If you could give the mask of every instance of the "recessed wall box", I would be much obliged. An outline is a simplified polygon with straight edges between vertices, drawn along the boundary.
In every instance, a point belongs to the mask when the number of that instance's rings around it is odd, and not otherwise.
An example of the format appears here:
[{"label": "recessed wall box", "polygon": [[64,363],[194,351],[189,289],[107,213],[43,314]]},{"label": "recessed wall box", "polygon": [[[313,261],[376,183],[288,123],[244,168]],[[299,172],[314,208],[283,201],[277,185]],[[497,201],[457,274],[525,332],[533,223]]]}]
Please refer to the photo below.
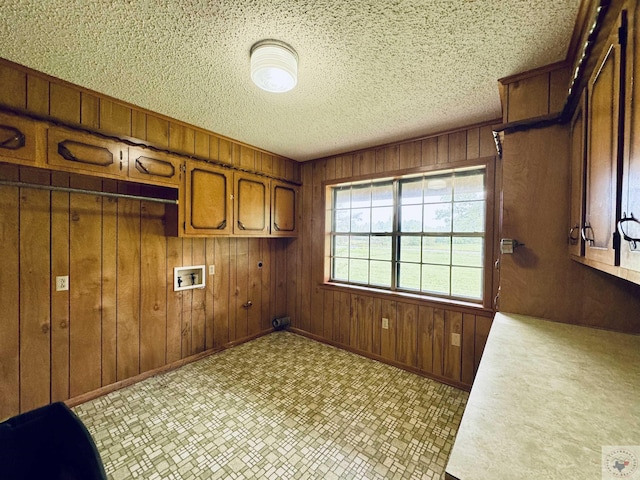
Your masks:
[{"label": "recessed wall box", "polygon": [[174,291],[178,291],[205,287],[205,265],[200,265],[196,266],[174,267]]}]

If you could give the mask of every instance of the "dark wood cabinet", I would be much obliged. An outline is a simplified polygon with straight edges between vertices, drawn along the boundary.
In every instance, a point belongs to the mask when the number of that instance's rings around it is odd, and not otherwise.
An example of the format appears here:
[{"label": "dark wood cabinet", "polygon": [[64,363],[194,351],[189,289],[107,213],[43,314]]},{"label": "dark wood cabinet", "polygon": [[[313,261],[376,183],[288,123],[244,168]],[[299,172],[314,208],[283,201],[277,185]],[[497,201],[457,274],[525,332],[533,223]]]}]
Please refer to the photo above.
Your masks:
[{"label": "dark wood cabinet", "polygon": [[44,129],[36,122],[26,118],[0,113],[0,161],[13,163],[28,164],[35,164],[38,159],[38,152],[42,149],[44,133]]},{"label": "dark wood cabinet", "polygon": [[274,180],[271,183],[272,196],[271,205],[271,234],[275,236],[293,236],[297,235],[299,226],[296,216],[298,209],[298,190],[295,186]]},{"label": "dark wood cabinet", "polygon": [[183,235],[190,236],[226,235],[232,233],[232,172],[226,169],[209,165],[203,162],[193,161],[187,161],[185,170],[184,209]]},{"label": "dark wood cabinet", "polygon": [[585,242],[581,233],[584,225],[585,181],[585,164],[586,158],[585,153],[586,124],[585,120],[586,100],[586,90],[581,96],[580,101],[571,121],[570,128],[570,202],[570,212],[568,232],[569,253],[576,257],[584,256],[585,248]]},{"label": "dark wood cabinet", "polygon": [[137,147],[129,147],[129,162],[128,175],[130,179],[141,182],[157,184],[178,185],[181,178],[181,161],[179,157],[165,153]]}]

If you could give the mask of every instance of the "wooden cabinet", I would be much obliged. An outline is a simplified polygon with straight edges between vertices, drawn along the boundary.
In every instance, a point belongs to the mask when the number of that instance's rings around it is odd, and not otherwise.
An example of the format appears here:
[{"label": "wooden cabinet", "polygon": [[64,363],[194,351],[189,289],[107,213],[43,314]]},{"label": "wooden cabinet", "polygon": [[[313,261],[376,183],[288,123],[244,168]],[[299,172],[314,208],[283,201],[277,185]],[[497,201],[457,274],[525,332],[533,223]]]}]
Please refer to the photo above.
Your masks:
[{"label": "wooden cabinet", "polygon": [[174,185],[178,185],[181,178],[181,161],[179,157],[165,153],[137,147],[129,147],[129,162],[128,175],[130,179],[146,183]]},{"label": "wooden cabinet", "polygon": [[188,236],[229,235],[232,231],[232,171],[197,161],[186,161],[183,202],[183,219],[181,233]]},{"label": "wooden cabinet", "polygon": [[586,103],[586,92],[583,92],[580,101],[571,121],[570,128],[570,182],[571,194],[570,201],[569,234],[568,232],[569,253],[574,256],[579,257],[584,255],[585,242],[581,234],[584,223],[584,214],[585,158],[585,149],[586,127],[585,117]]},{"label": "wooden cabinet", "polygon": [[234,217],[233,232],[237,235],[248,235],[265,236],[269,234],[270,220],[270,188],[269,179],[255,175],[240,172],[236,172],[234,176],[235,185],[234,202]]},{"label": "wooden cabinet", "polygon": [[56,127],[52,127],[47,130],[47,163],[56,169],[80,173],[94,173],[112,178],[126,178],[128,169],[128,147],[122,143],[85,133]]},{"label": "wooden cabinet", "polygon": [[271,234],[275,236],[293,236],[297,235],[299,226],[296,216],[298,209],[298,189],[293,185],[273,180],[271,183]]},{"label": "wooden cabinet", "polygon": [[587,101],[587,158],[586,183],[585,220],[582,233],[585,244],[585,257],[589,260],[612,266],[618,263],[618,250],[615,239],[617,215],[616,210],[619,201],[617,184],[621,159],[620,150],[621,74],[623,62],[622,55],[622,48],[619,36],[619,28],[614,28],[593,73],[588,82]]},{"label": "wooden cabinet", "polygon": [[24,164],[36,164],[38,157],[38,152],[43,148],[44,138],[44,131],[43,127],[33,120],[12,115],[4,114],[0,113],[0,161]]}]

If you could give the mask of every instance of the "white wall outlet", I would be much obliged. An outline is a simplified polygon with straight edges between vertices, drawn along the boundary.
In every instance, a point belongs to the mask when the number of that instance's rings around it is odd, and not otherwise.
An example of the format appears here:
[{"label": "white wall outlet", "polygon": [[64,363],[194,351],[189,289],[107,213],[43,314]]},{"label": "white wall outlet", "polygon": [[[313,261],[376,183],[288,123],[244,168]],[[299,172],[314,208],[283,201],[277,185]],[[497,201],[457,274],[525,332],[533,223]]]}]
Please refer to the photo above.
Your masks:
[{"label": "white wall outlet", "polygon": [[457,333],[452,333],[451,336],[451,345],[454,346],[460,347],[461,345],[461,334]]},{"label": "white wall outlet", "polygon": [[384,329],[388,329],[389,327],[389,319],[387,318],[382,318],[382,328]]},{"label": "white wall outlet", "polygon": [[69,276],[57,276],[56,279],[56,291],[68,291],[69,289]]},{"label": "white wall outlet", "polygon": [[209,275],[214,275],[215,273],[215,265],[209,265]]}]

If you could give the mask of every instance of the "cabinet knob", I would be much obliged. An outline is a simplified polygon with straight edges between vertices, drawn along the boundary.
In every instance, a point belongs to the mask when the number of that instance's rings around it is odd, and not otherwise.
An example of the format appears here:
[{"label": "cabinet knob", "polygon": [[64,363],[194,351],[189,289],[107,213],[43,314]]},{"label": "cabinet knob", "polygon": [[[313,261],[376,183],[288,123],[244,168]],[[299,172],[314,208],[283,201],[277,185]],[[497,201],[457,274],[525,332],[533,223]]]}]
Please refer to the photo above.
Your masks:
[{"label": "cabinet knob", "polygon": [[581,229],[581,235],[583,239],[589,246],[593,246],[595,242],[594,238],[593,237],[587,237],[587,231],[591,231],[593,235],[593,230],[591,226],[587,224]]},{"label": "cabinet knob", "polygon": [[579,236],[578,232],[580,231],[580,227],[576,224],[575,226],[571,227],[570,232],[569,230],[568,238],[570,245],[574,245],[578,244]]},{"label": "cabinet knob", "polygon": [[249,308],[253,305],[252,301],[248,301],[247,303],[243,304],[244,309],[245,308]]},{"label": "cabinet knob", "polygon": [[639,223],[640,225],[640,220],[636,219],[632,212],[628,218],[625,211],[622,217],[617,223],[617,227],[618,231],[624,240],[630,243],[631,250],[636,250],[640,242],[640,238],[635,238],[628,235],[628,233],[623,230],[623,224],[630,222]]}]

